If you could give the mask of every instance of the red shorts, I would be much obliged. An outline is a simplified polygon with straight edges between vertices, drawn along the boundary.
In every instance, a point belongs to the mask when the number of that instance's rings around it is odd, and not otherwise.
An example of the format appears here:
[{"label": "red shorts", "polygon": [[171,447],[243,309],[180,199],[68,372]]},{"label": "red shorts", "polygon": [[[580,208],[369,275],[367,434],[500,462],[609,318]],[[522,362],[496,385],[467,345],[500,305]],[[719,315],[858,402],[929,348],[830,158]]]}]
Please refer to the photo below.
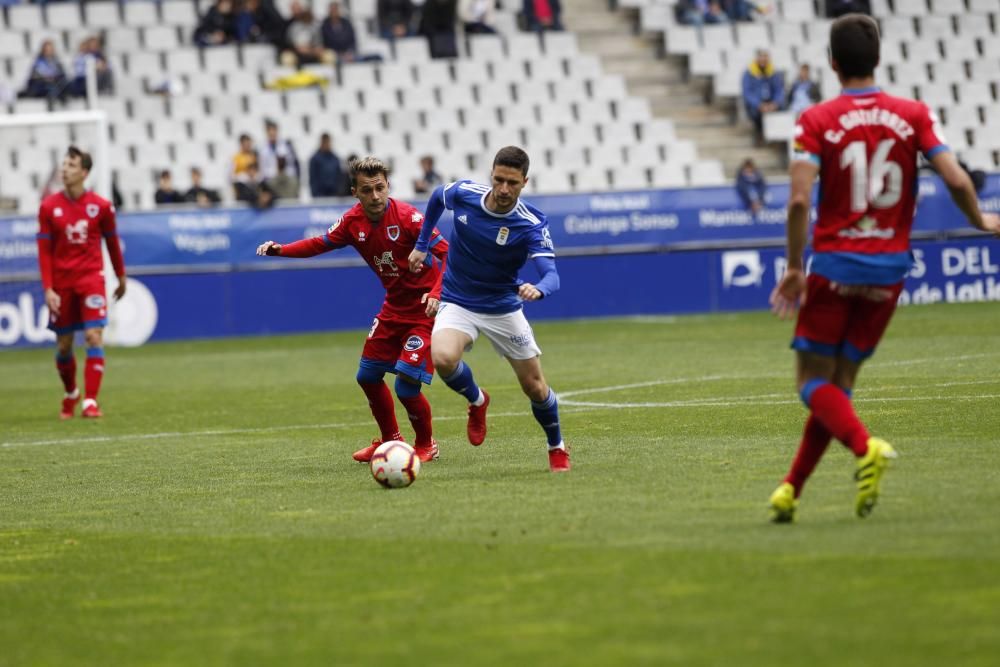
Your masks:
[{"label": "red shorts", "polygon": [[429,319],[418,322],[383,319],[376,317],[370,330],[362,354],[362,363],[368,362],[385,372],[398,373],[405,375],[425,384],[430,384],[434,371],[430,351],[431,336],[433,320]]},{"label": "red shorts", "polygon": [[884,333],[895,310],[898,298],[903,286],[902,282],[890,285],[844,285],[832,282],[823,276],[810,274],[807,280],[807,292],[805,302],[799,313],[792,345],[793,349],[829,356],[843,356],[855,362],[860,362],[871,356]]},{"label": "red shorts", "polygon": [[60,311],[58,317],[50,313],[50,321],[48,327],[58,335],[85,329],[103,327],[107,325],[107,306],[104,277],[98,275],[91,278],[83,279],[68,287],[54,288],[61,299]]}]

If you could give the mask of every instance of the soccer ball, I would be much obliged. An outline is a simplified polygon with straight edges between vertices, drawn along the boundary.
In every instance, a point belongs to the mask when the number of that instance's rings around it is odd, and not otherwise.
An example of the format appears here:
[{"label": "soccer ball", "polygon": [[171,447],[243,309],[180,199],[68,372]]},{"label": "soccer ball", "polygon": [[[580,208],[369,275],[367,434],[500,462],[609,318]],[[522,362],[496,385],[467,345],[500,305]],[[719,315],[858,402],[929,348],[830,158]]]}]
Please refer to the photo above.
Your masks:
[{"label": "soccer ball", "polygon": [[409,444],[396,440],[385,442],[376,448],[370,460],[371,471],[374,478],[381,486],[388,488],[401,488],[409,486],[416,478],[420,471],[421,463],[415,451]]}]

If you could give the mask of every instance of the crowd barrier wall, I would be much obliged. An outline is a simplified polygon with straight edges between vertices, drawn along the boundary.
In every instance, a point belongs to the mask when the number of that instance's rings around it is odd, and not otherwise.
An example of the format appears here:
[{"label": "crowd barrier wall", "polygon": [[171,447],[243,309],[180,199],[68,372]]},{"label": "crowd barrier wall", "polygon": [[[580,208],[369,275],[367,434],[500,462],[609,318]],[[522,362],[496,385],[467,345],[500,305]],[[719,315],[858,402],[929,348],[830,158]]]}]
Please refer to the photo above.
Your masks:
[{"label": "crowd barrier wall", "polygon": [[[118,225],[130,277],[127,297],[112,307],[106,338],[113,344],[137,345],[148,341],[368,328],[382,297],[380,283],[350,247],[310,259],[260,258],[253,253],[258,244],[269,239],[281,242],[323,234],[351,204],[342,204],[280,207],[264,211],[248,209],[169,210],[120,214]],[[766,308],[768,295],[782,272],[787,185],[771,186],[769,204],[759,216],[751,216],[730,187],[533,197],[527,198],[547,215],[557,254],[562,287],[552,298],[525,305],[530,319],[715,312]],[[920,201],[913,232],[915,263],[900,301],[904,303],[1000,300],[1000,241],[975,233],[951,203],[946,190],[937,177],[924,177],[920,184]],[[36,220],[25,217],[0,219],[0,348],[40,345],[52,341],[37,273]],[[983,210],[1000,212],[1000,174],[992,174],[980,196]],[[447,235],[452,225],[448,216],[439,225]],[[529,264],[523,278],[533,281],[535,273]]]}]

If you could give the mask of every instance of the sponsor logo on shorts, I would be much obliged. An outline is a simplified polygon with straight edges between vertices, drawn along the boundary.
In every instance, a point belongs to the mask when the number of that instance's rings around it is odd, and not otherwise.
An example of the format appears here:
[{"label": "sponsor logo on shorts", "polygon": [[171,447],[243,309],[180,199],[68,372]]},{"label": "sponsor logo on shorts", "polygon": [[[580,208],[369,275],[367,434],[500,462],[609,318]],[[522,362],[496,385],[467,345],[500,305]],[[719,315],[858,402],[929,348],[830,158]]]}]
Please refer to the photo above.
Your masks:
[{"label": "sponsor logo on shorts", "polygon": [[532,333],[530,332],[519,334],[514,334],[509,337],[511,343],[520,347],[525,347],[531,345],[533,338]]},{"label": "sponsor logo on shorts", "polygon": [[398,225],[391,225],[386,228],[388,238],[392,241],[396,241],[399,237],[400,229]]},{"label": "sponsor logo on shorts", "polygon": [[105,298],[101,295],[97,294],[93,294],[85,297],[85,304],[88,308],[93,309],[101,309],[105,307],[106,303]]},{"label": "sponsor logo on shorts", "polygon": [[499,245],[506,245],[509,235],[509,227],[504,226],[499,229],[496,239],[496,243]]},{"label": "sponsor logo on shorts", "polygon": [[[408,351],[414,351],[419,349],[423,347],[424,343],[423,339],[418,336],[409,336],[404,345],[404,349]],[[413,356],[416,358],[416,355]]]}]

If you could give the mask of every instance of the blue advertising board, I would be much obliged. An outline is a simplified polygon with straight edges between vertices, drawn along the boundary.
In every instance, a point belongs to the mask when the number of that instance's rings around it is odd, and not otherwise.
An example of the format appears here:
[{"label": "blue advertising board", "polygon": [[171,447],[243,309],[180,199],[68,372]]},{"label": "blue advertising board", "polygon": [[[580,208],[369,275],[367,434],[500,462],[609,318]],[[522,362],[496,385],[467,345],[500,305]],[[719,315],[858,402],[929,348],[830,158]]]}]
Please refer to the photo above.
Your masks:
[{"label": "blue advertising board", "polygon": [[[342,206],[280,208],[259,212],[248,209],[215,209],[121,215],[119,225],[131,276],[127,298],[112,306],[106,338],[110,343],[133,345],[154,340],[366,328],[377,311],[383,296],[380,283],[350,248],[303,261],[256,257],[253,250],[263,240],[285,241],[322,234],[347,208]],[[756,220],[740,207],[731,188],[541,197],[532,199],[547,213],[557,249],[562,288],[551,298],[525,306],[532,319],[728,311],[766,308],[768,295],[783,271],[784,203],[788,188],[775,186],[768,211]],[[957,236],[970,231],[938,180],[926,178],[915,229],[914,264],[901,303],[1000,300],[1000,241],[982,236]],[[0,347],[42,345],[52,341],[37,275],[36,222],[18,217],[0,221]],[[981,203],[984,210],[1000,211],[1000,175],[991,175]],[[530,265],[524,279],[535,279]],[[451,221],[440,224],[447,232]]]}]

